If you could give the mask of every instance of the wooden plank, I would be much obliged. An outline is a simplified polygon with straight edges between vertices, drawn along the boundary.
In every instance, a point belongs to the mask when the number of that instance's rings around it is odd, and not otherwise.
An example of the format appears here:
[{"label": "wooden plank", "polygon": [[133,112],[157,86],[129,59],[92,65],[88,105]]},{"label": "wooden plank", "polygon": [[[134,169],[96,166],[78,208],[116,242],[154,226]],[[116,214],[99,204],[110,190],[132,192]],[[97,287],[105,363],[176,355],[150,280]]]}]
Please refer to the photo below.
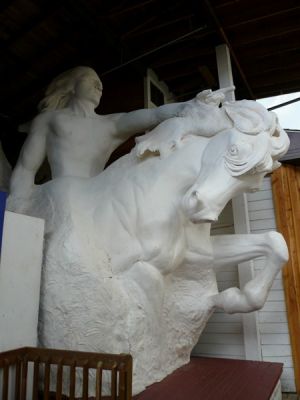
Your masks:
[{"label": "wooden plank", "polygon": [[27,383],[28,365],[28,361],[26,357],[23,360],[22,365],[22,369],[21,386],[21,400],[26,400],[27,388]]},{"label": "wooden plank", "polygon": [[102,367],[103,363],[101,362],[99,362],[97,366],[96,375],[96,399],[94,400],[101,400],[102,396]]},{"label": "wooden plank", "polygon": [[82,375],[83,373],[83,379],[82,392],[82,396],[83,400],[88,400],[88,393],[89,389],[88,386],[89,380],[88,382],[89,370],[88,365],[88,361],[87,359],[86,364],[83,368]]},{"label": "wooden plank", "polygon": [[242,333],[242,321],[238,322],[240,323],[220,323],[208,322],[204,330],[205,333]]},{"label": "wooden plank", "polygon": [[69,394],[69,398],[70,400],[74,400],[75,399],[75,395],[76,379],[76,363],[74,359],[72,366],[71,364],[70,369],[70,377]]},{"label": "wooden plank", "polygon": [[300,171],[299,167],[288,165],[284,165],[273,174],[272,181],[275,208],[275,212],[278,229],[284,236],[288,244],[290,255],[289,261],[283,271],[283,277],[290,335],[294,365],[296,389],[298,394],[300,394],[300,235],[299,231],[300,211]]},{"label": "wooden plank", "polygon": [[264,312],[269,312],[267,311],[274,312],[286,312],[286,307],[284,302],[280,301],[267,301],[264,306],[263,309]]},{"label": "wooden plank", "polygon": [[49,400],[49,396],[50,396],[49,392],[50,386],[50,367],[51,369],[50,361],[49,361],[45,363],[44,380],[44,400]]},{"label": "wooden plank", "polygon": [[112,369],[111,374],[111,399],[113,400],[117,400],[117,364],[114,365],[116,366]]},{"label": "wooden plank", "polygon": [[38,396],[39,380],[39,359],[38,356],[34,362],[33,382],[32,387],[32,400],[38,400]]},{"label": "wooden plank", "polygon": [[213,344],[238,345],[242,345],[244,344],[243,340],[243,336],[239,334],[234,334],[214,333],[202,333],[201,338],[201,344]]},{"label": "wooden plank", "polygon": [[251,214],[253,211],[262,210],[269,210],[269,209],[273,210],[273,200],[271,199],[267,199],[269,200],[260,200],[248,202],[249,215],[251,219]]},{"label": "wooden plank", "polygon": [[269,219],[260,220],[250,221],[251,232],[258,230],[272,229],[276,229],[276,225],[274,220],[273,218],[269,218]]},{"label": "wooden plank", "polygon": [[290,340],[289,335],[288,333],[285,334],[274,333],[270,334],[261,334],[261,341],[262,345],[288,345],[290,344]]},{"label": "wooden plank", "polygon": [[267,301],[283,301],[285,297],[284,296],[284,291],[282,290],[273,290],[272,292],[271,290],[267,298]]},{"label": "wooden plank", "polygon": [[265,356],[264,361],[272,362],[276,362],[284,364],[284,368],[293,368],[293,363],[292,356],[275,356],[271,355],[273,356]]},{"label": "wooden plank", "polygon": [[219,322],[217,323],[224,322],[232,322],[234,323],[243,321],[242,320],[242,316],[239,314],[226,314],[223,312],[216,312],[211,316],[210,321],[211,322]]},{"label": "wooden plank", "polygon": [[222,356],[244,356],[244,345],[225,345],[227,346],[216,344],[197,344],[194,350],[195,353],[198,354],[205,355],[222,354]]},{"label": "wooden plank", "polygon": [[216,358],[229,359],[238,360],[245,360],[245,355],[226,355],[226,357],[224,357],[224,354],[219,353],[207,355],[199,353],[196,353],[191,356],[200,357]]},{"label": "wooden plank", "polygon": [[287,324],[283,323],[261,323],[260,326],[260,330],[261,334],[268,333],[275,333],[273,332],[280,333],[289,333],[288,326]]},{"label": "wooden plank", "polygon": [[217,282],[218,288],[219,291],[223,291],[229,288],[234,287],[239,287],[239,282],[237,281],[226,281],[222,282]]},{"label": "wooden plank", "polygon": [[57,368],[56,381],[56,400],[61,400],[62,398],[62,389],[63,371],[63,358],[58,364]]},{"label": "wooden plank", "polygon": [[9,365],[8,360],[4,360],[6,361],[6,364],[3,369],[2,384],[2,400],[8,400],[9,381]]},{"label": "wooden plank", "polygon": [[290,393],[294,393],[295,391],[295,380],[293,379],[281,379],[282,388],[283,387],[284,387],[286,392]]},{"label": "wooden plank", "polygon": [[291,349],[290,345],[283,345],[279,346],[275,345],[262,345],[262,352],[263,356],[291,356]]},{"label": "wooden plank", "polygon": [[260,220],[270,219],[274,219],[274,210],[270,209],[266,210],[262,210],[252,211],[249,216],[251,221]]},{"label": "wooden plank", "polygon": [[219,271],[216,273],[217,281],[220,282],[227,282],[238,281],[238,272],[237,267],[235,270],[231,271]]},{"label": "wooden plank", "polygon": [[271,191],[267,190],[263,191],[259,191],[254,193],[249,193],[247,194],[247,198],[249,202],[261,200],[272,200],[272,195]]},{"label": "wooden plank", "polygon": [[282,322],[286,323],[287,321],[287,316],[285,312],[267,312],[261,311],[258,313],[259,317],[259,322],[264,323],[282,323]]},{"label": "wooden plank", "polygon": [[289,368],[285,367],[287,368],[283,368],[283,372],[281,378],[284,379],[289,380],[293,380],[294,376],[294,372],[292,367]]},{"label": "wooden plank", "polygon": [[21,362],[20,358],[17,358],[16,364],[15,381],[15,400],[19,400],[20,399],[21,381]]}]

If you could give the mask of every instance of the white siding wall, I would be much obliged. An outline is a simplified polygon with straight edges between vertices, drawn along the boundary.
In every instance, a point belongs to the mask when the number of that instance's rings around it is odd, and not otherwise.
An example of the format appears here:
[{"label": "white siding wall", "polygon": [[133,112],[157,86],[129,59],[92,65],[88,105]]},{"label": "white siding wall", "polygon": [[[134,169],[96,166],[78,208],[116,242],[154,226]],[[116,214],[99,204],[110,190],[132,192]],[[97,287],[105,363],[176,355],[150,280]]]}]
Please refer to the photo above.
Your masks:
[{"label": "white siding wall", "polygon": [[[243,339],[242,315],[238,314],[230,315],[217,310],[212,316],[206,326],[203,333],[200,337],[198,344],[194,347],[193,355],[198,355],[214,357],[232,358],[239,359],[244,359],[245,355]],[[231,201],[219,217],[219,221],[212,228],[212,235],[221,234],[230,234],[234,233],[232,209]],[[223,290],[230,287],[239,285],[238,272],[237,266],[233,265],[217,273],[217,279],[219,290]]]},{"label": "white siding wall", "polygon": [[[262,310],[259,311],[259,327],[261,342],[262,358],[264,361],[283,362],[284,366],[282,378],[282,390],[288,392],[295,392],[294,374],[289,336],[282,280],[282,274],[278,274],[269,295],[266,303]],[[267,176],[264,180],[262,189],[258,192],[247,195],[251,233],[260,233],[272,230],[276,230],[276,226],[272,196],[271,181]],[[254,267],[256,272],[263,268],[264,264],[264,259],[258,259],[254,261]]]}]

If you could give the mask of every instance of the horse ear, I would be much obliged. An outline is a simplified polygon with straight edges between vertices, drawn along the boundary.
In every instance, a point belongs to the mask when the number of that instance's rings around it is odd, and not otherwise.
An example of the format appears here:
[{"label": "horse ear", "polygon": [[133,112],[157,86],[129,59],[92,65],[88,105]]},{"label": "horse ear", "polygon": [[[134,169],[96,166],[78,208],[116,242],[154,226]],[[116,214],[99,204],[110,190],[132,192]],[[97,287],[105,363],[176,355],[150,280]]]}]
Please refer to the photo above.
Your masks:
[{"label": "horse ear", "polygon": [[276,160],[280,159],[288,150],[290,144],[290,140],[286,132],[281,128],[279,124],[277,124],[277,126],[271,138],[272,150],[271,154],[272,154],[273,159]]},{"label": "horse ear", "polygon": [[223,108],[224,108],[227,115],[233,123],[234,127],[243,133],[255,135],[260,132],[265,130],[265,125],[264,117],[258,110],[255,102],[242,100],[243,101],[233,102],[231,103],[227,102],[223,104]]}]

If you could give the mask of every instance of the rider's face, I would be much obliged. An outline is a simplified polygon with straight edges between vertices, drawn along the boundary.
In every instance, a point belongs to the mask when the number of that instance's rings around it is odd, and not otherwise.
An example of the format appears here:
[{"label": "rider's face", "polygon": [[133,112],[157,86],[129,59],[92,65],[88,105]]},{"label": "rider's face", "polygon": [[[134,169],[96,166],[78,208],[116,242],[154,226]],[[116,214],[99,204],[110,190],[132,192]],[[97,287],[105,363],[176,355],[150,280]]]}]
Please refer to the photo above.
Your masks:
[{"label": "rider's face", "polygon": [[93,103],[96,108],[99,104],[102,95],[102,91],[103,87],[101,82],[97,74],[91,72],[81,76],[77,81],[75,87],[75,96],[80,99],[89,101]]}]

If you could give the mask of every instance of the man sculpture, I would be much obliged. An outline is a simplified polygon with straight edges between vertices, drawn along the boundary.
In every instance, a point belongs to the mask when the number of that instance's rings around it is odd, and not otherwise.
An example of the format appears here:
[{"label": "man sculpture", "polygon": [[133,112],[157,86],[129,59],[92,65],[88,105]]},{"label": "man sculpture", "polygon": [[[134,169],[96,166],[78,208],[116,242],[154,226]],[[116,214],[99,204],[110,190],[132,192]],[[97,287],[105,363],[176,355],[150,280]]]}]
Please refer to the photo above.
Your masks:
[{"label": "man sculpture", "polygon": [[30,126],[29,135],[24,145],[16,167],[13,172],[10,188],[11,195],[15,198],[28,198],[33,191],[35,174],[47,155],[50,165],[53,179],[58,177],[71,176],[90,178],[99,174],[104,168],[110,156],[115,149],[133,135],[151,129],[166,119],[178,115],[185,107],[186,103],[167,104],[153,109],[143,109],[127,113],[119,113],[107,115],[100,115],[95,113],[95,109],[99,104],[103,89],[101,81],[95,71],[88,67],[76,67],[61,74],[51,82],[46,92],[46,96],[39,104],[40,113],[33,121]]}]

